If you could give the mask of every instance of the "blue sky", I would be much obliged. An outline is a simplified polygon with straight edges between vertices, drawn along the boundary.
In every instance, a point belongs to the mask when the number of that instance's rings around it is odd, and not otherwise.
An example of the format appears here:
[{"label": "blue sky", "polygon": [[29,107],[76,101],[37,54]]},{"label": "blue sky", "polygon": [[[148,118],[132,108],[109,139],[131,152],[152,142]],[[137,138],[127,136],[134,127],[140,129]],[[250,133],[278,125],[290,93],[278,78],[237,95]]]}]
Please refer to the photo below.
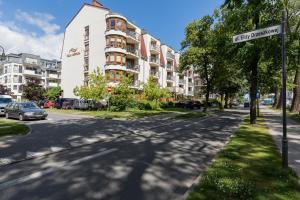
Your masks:
[{"label": "blue sky", "polygon": [[[79,9],[84,2],[89,3],[93,0],[0,0],[0,34],[7,36],[5,37],[0,37],[0,44],[7,46],[8,51],[31,51],[31,53],[37,53],[37,51],[42,51],[41,54],[52,58],[59,57],[62,35],[65,26]],[[212,13],[214,9],[218,7],[222,4],[223,0],[142,0],[101,0],[100,2],[114,11],[122,14],[139,26],[143,28],[163,42],[171,46],[177,50],[180,50],[180,43],[184,37],[184,29],[187,24],[193,20]],[[12,41],[7,40],[14,40],[14,36],[18,38],[16,41],[25,43],[17,45]],[[29,38],[20,38],[25,35]],[[10,29],[6,31],[5,26]],[[34,47],[30,48],[32,42]],[[14,35],[17,31],[19,34]],[[46,49],[41,49],[42,46]],[[44,44],[37,44],[39,42]]]}]

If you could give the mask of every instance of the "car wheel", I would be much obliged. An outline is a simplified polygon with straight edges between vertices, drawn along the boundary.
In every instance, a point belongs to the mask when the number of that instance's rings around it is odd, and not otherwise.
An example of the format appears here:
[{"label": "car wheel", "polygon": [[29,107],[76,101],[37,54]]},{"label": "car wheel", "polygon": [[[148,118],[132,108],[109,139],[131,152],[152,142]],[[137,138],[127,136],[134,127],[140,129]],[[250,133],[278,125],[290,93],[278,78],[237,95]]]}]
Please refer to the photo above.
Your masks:
[{"label": "car wheel", "polygon": [[24,117],[21,113],[19,116],[19,120],[22,121],[24,121]]},{"label": "car wheel", "polygon": [[9,114],[7,112],[5,115],[6,120],[7,119],[9,119]]}]

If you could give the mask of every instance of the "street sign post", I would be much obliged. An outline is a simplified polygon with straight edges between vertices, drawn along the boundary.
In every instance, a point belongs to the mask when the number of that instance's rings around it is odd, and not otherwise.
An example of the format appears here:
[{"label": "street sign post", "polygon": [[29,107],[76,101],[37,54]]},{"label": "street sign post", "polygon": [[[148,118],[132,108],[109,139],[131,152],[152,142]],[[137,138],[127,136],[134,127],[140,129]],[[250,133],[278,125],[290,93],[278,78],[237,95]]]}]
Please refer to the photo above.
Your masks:
[{"label": "street sign post", "polygon": [[282,121],[283,125],[282,146],[282,164],[283,168],[287,169],[288,167],[288,150],[287,129],[286,108],[286,82],[287,78],[286,71],[286,12],[284,9],[282,12],[282,24],[280,25],[274,26],[245,33],[233,36],[233,43],[239,43],[257,39],[271,36],[280,34],[282,39],[282,99],[282,110],[283,108],[282,116],[283,120]]}]

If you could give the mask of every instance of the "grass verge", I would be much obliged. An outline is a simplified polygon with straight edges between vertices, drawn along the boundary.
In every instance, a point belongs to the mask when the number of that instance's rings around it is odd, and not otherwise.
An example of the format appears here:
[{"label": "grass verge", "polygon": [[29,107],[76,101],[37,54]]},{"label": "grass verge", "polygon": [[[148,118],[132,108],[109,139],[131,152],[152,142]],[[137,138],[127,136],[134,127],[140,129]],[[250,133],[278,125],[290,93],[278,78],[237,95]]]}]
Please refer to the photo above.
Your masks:
[{"label": "grass verge", "polygon": [[199,118],[207,116],[207,114],[203,112],[189,112],[191,113],[186,113],[177,115],[176,114],[175,119],[188,119]]},{"label": "grass verge", "polygon": [[174,113],[180,114],[184,114],[188,112],[190,112],[190,110],[179,108],[168,108],[170,109],[154,110],[141,110],[131,109],[126,111],[120,112],[113,112],[104,110],[98,111],[89,111],[69,110],[48,109],[47,112],[54,113],[70,114],[81,115],[85,115],[100,118],[108,118],[129,119],[134,119],[152,116],[159,115]]},{"label": "grass verge", "polygon": [[268,130],[264,123],[263,119],[259,118],[256,125],[249,125],[249,118],[247,118],[231,140],[218,155],[217,159],[208,169],[202,177],[199,183],[189,195],[188,200],[200,200],[204,199],[217,200],[247,200],[251,199],[268,200],[295,200],[300,199],[300,195],[297,191],[297,177],[291,169],[285,170],[281,169],[281,158],[271,137],[268,133]]},{"label": "grass verge", "polygon": [[29,132],[29,128],[26,125],[16,122],[10,120],[0,119],[0,137],[10,135],[24,135],[28,133]]}]

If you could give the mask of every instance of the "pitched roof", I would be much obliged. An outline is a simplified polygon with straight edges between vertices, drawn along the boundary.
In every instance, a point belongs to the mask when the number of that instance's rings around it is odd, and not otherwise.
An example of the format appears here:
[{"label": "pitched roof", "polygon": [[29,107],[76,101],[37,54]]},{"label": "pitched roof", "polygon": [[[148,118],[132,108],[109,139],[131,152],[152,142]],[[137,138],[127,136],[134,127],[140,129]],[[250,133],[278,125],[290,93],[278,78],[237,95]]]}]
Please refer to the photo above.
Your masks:
[{"label": "pitched roof", "polygon": [[160,48],[160,64],[163,66],[165,66],[165,61],[162,50],[161,45]]},{"label": "pitched roof", "polygon": [[146,60],[148,59],[146,48],[146,45],[145,44],[143,35],[141,35],[141,57]]}]

